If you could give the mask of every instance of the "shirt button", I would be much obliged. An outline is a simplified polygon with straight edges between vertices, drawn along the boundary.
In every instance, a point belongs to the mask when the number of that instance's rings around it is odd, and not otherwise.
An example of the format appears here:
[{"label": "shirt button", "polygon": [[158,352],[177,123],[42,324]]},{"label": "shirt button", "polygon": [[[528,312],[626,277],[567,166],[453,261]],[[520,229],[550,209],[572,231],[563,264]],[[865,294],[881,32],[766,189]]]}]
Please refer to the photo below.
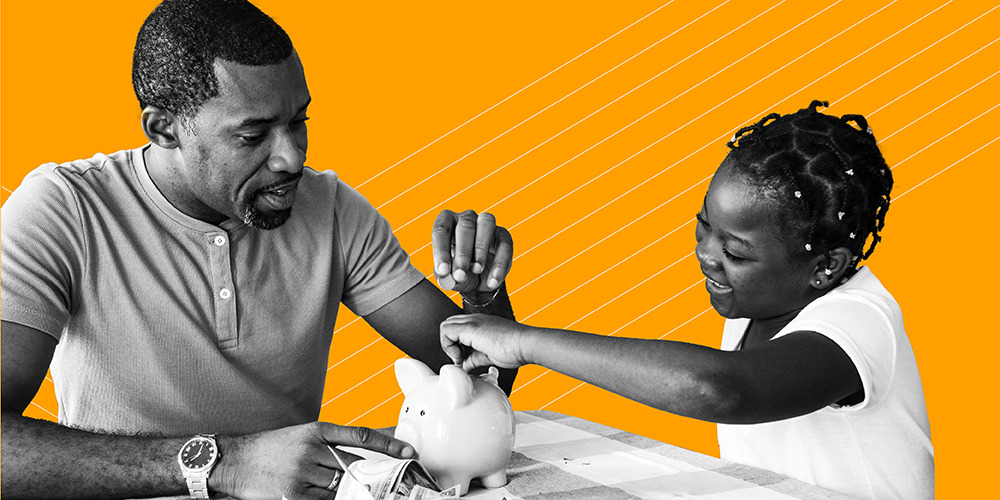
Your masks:
[{"label": "shirt button", "polygon": [[222,299],[228,299],[232,296],[232,292],[227,288],[224,288],[220,290],[219,294]]},{"label": "shirt button", "polygon": [[213,241],[215,245],[220,246],[220,247],[226,244],[226,238],[220,235],[215,237]]}]

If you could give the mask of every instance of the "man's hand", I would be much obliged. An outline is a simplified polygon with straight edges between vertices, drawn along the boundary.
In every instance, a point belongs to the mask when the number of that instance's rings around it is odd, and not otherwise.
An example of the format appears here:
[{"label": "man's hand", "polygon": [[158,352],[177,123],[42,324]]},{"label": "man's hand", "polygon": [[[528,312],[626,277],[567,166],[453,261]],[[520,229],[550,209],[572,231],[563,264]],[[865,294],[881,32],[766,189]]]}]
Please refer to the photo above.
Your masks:
[{"label": "man's hand", "polygon": [[510,269],[513,258],[513,243],[509,232],[504,228],[496,225],[495,217],[487,213],[478,214],[470,210],[457,214],[447,209],[440,213],[435,222],[432,234],[432,243],[435,274],[439,285],[444,289],[462,292],[492,292],[498,289],[505,279]]},{"label": "man's hand", "polygon": [[453,361],[467,371],[484,366],[492,366],[509,369],[517,368],[529,362],[525,354],[525,341],[532,328],[497,316],[481,314],[451,316],[440,325],[440,337],[443,350]]},{"label": "man's hand", "polygon": [[[326,489],[342,468],[327,446],[343,445],[368,449],[398,458],[414,458],[415,452],[411,446],[401,441],[367,428],[357,427],[345,427],[323,422],[315,422],[245,436],[219,439],[221,458],[211,477],[210,489],[243,499],[308,498],[333,499],[336,492]],[[348,464],[360,458],[346,452],[338,451],[339,456]]]}]

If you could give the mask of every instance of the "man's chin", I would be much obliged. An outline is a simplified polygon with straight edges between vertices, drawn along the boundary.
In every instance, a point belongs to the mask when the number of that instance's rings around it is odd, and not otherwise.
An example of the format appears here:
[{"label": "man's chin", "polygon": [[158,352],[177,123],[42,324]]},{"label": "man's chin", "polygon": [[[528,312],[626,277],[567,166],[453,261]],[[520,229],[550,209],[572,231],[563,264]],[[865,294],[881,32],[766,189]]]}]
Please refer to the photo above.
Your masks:
[{"label": "man's chin", "polygon": [[257,229],[266,230],[276,229],[284,224],[289,218],[291,214],[291,208],[276,211],[270,210],[262,210],[253,205],[249,205],[244,212],[244,223]]}]

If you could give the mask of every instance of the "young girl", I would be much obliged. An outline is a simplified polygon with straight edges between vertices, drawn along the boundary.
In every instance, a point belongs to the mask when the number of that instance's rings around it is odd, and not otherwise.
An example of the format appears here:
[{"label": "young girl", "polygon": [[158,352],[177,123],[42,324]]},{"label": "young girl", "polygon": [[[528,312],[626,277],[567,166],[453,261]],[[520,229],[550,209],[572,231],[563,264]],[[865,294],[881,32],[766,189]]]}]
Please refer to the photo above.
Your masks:
[{"label": "young girl", "polygon": [[862,498],[932,499],[934,492],[933,452],[920,378],[898,304],[867,267],[857,267],[876,247],[889,205],[892,177],[864,117],[852,114],[837,118],[817,112],[826,102],[814,101],[809,107],[789,115],[772,114],[738,131],[728,145],[732,149],[713,177],[697,219],[696,252],[713,308],[726,319],[721,350],[676,341],[623,338],[526,326],[491,315],[452,316],[441,325],[441,342],[448,356],[468,370],[485,364],[511,369],[528,363],[541,365],[665,411],[717,423],[721,458],[771,470],[820,486]]}]

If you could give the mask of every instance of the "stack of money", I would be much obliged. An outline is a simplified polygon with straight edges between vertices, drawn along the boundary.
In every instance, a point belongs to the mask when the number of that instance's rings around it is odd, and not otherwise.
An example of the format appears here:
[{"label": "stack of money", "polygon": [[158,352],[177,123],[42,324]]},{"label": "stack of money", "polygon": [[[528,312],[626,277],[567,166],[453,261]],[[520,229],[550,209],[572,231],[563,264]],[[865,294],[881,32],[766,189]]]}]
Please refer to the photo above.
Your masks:
[{"label": "stack of money", "polygon": [[383,460],[359,460],[347,467],[346,472],[338,488],[336,500],[426,500],[459,497],[460,485],[455,485],[443,490],[423,466],[417,460],[385,459]]}]

